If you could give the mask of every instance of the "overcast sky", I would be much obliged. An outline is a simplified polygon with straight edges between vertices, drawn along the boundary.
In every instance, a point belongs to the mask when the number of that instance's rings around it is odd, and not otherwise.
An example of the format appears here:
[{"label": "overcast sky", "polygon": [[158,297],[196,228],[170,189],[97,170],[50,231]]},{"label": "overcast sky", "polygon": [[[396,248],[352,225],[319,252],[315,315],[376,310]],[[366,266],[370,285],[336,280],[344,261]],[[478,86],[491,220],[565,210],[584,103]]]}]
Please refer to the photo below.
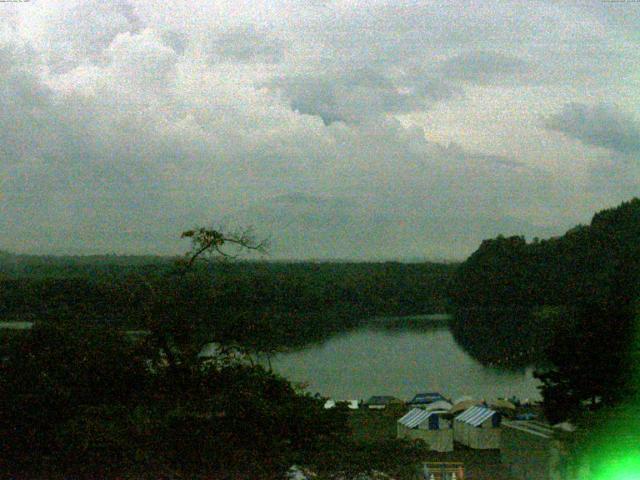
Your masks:
[{"label": "overcast sky", "polygon": [[179,240],[180,231],[198,225],[253,225],[259,236],[272,237],[271,258],[461,259],[476,249],[482,239],[502,233],[544,237],[559,234],[577,223],[588,223],[594,212],[640,194],[640,2],[582,2],[478,0],[453,1],[257,0],[113,0],[32,0],[27,3],[0,3],[0,249],[33,253],[177,253],[189,247]]}]

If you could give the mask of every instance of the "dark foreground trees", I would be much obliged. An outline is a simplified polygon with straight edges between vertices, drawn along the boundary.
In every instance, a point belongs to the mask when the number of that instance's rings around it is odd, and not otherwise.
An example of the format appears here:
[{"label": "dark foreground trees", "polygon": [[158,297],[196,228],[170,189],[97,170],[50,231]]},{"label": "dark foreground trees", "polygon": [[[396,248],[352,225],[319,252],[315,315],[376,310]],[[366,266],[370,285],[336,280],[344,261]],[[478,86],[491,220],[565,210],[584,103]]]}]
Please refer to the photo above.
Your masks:
[{"label": "dark foreground trees", "polygon": [[289,382],[265,370],[222,355],[195,368],[180,367],[176,371],[149,369],[149,355],[131,340],[107,328],[65,321],[43,323],[9,344],[3,353],[0,376],[0,470],[16,478],[115,478],[119,476],[138,478],[277,478],[289,465],[314,457],[320,446],[346,436],[346,412],[339,410],[325,410],[321,401],[296,391]]},{"label": "dark foreground trees", "polygon": [[261,245],[245,235],[231,236],[212,230],[201,229],[184,235],[194,240],[194,249],[176,271],[154,279],[140,279],[149,292],[142,305],[147,335],[131,337],[105,324],[93,323],[71,314],[37,323],[33,329],[4,343],[0,358],[0,471],[16,478],[206,478],[277,478],[291,464],[314,456],[320,445],[346,433],[346,412],[339,410],[327,411],[319,400],[297,391],[289,382],[258,366],[246,362],[244,357],[225,353],[225,348],[206,360],[197,355],[200,347],[196,317],[175,302],[177,290],[189,287],[189,269],[206,254],[227,255],[223,249],[228,243],[244,249],[260,249]]},{"label": "dark foreground trees", "polygon": [[565,313],[563,321],[558,324],[554,340],[548,349],[547,355],[550,368],[536,374],[542,382],[541,391],[547,418],[553,423],[569,420],[577,421],[584,412],[618,405],[634,398],[636,393],[633,380],[634,362],[634,350],[638,348],[634,338],[636,321],[634,313],[620,305],[602,305],[591,303],[575,307]]},{"label": "dark foreground trees", "polygon": [[[245,248],[254,244],[248,236],[230,237],[211,230],[197,230],[184,236],[194,239],[193,250],[178,269],[153,276],[131,278],[128,289],[117,290],[116,294],[142,303],[136,308],[147,331],[132,336],[106,322],[89,321],[82,308],[55,308],[55,314],[0,345],[0,478],[25,479],[113,479],[117,478],[180,479],[279,479],[292,464],[304,464],[324,473],[332,471],[360,472],[396,464],[405,467],[417,457],[419,448],[393,440],[374,445],[355,444],[350,435],[346,407],[325,411],[322,401],[300,391],[287,380],[250,361],[237,347],[240,339],[253,337],[245,332],[228,331],[229,335],[211,335],[220,318],[194,308],[206,305],[206,298],[193,302],[181,301],[198,295],[197,283],[205,278],[206,270],[194,274],[192,266],[210,251],[219,256],[227,242]],[[216,339],[220,347],[208,358],[198,355],[203,343]],[[249,319],[241,325],[258,325],[252,334],[270,335],[269,324]],[[131,296],[137,288],[146,295]],[[226,321],[229,330],[234,323]]]}]

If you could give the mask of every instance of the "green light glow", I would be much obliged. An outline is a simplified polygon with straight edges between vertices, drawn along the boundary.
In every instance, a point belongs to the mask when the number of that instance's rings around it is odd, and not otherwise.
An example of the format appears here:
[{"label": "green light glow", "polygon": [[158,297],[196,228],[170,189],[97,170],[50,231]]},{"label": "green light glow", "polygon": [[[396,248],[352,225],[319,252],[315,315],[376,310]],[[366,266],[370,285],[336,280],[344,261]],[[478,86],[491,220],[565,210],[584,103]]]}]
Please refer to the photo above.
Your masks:
[{"label": "green light glow", "polygon": [[608,462],[601,472],[596,472],[595,480],[640,480],[640,458],[632,453],[633,457],[629,456],[618,461],[614,460]]},{"label": "green light glow", "polygon": [[626,404],[609,410],[600,412],[593,417],[594,425],[590,432],[590,438],[584,446],[581,463],[588,468],[574,480],[640,480],[640,333],[640,314],[636,321],[636,332],[633,353],[629,360],[632,365],[632,396]]}]

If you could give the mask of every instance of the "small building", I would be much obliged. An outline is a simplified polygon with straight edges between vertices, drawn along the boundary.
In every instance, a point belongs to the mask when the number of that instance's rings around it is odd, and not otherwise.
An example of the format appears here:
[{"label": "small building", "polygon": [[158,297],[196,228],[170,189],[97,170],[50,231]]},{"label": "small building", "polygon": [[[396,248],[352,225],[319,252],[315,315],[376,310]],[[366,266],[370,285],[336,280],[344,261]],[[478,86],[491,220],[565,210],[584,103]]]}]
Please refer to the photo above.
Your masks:
[{"label": "small building", "polygon": [[501,460],[514,480],[558,480],[565,477],[561,473],[562,455],[562,444],[557,438],[556,429],[545,423],[533,421],[504,421],[500,439]]},{"label": "small building", "polygon": [[421,406],[428,405],[437,401],[446,400],[439,392],[426,392],[422,393],[417,393],[409,403],[410,406]]},{"label": "small building", "polygon": [[373,396],[368,399],[365,405],[370,409],[384,409],[391,405],[401,405],[403,402],[399,399],[395,397],[391,396]]},{"label": "small building", "polygon": [[454,440],[459,443],[473,449],[500,449],[500,435],[501,415],[497,412],[486,407],[480,406],[473,406],[454,418]]},{"label": "small building", "polygon": [[484,405],[482,401],[469,398],[459,401],[454,402],[452,407],[450,410],[450,414],[456,414],[461,413],[474,406],[480,405]]},{"label": "small building", "polygon": [[346,408],[352,410],[356,410],[360,408],[360,401],[355,399],[343,400],[339,400],[329,399],[325,402],[324,407],[325,409],[329,409],[338,407],[342,408]]},{"label": "small building", "polygon": [[398,420],[397,425],[397,438],[403,439],[420,440],[424,441],[430,450],[441,452],[448,452],[453,451],[453,433],[451,421],[442,417],[439,413],[431,412],[418,408],[414,408]]},{"label": "small building", "polygon": [[422,464],[421,476],[420,474],[419,477],[425,480],[464,480],[465,476],[464,465],[462,462],[426,462]]}]

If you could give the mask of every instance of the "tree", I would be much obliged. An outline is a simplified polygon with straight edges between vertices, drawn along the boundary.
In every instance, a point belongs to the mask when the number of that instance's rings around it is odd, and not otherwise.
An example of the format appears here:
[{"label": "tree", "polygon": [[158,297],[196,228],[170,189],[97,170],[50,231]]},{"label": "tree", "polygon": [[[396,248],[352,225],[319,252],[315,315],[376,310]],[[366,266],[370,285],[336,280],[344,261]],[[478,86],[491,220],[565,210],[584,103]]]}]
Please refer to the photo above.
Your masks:
[{"label": "tree", "polygon": [[126,410],[136,403],[144,393],[148,379],[143,354],[116,330],[71,318],[38,323],[29,331],[13,338],[3,353],[0,370],[0,464],[22,467],[32,464],[36,469],[39,460],[47,456],[61,456],[65,446],[58,434],[60,429],[68,429],[78,413],[105,404]]},{"label": "tree", "polygon": [[201,261],[210,262],[215,260],[235,258],[239,254],[246,251],[253,251],[263,254],[267,252],[268,244],[267,240],[257,240],[250,229],[241,230],[236,232],[226,232],[216,229],[202,227],[182,232],[181,238],[191,239],[191,249],[176,264],[174,268],[154,278],[148,278],[138,275],[132,279],[134,283],[143,285],[147,292],[146,299],[142,303],[143,325],[150,333],[150,338],[160,355],[155,358],[156,364],[166,363],[171,371],[176,372],[181,368],[189,368],[198,363],[198,355],[204,345],[214,339],[199,339],[198,334],[203,334],[202,318],[197,313],[189,310],[189,298],[195,294],[194,287],[200,282],[208,280],[198,276],[197,263]]},{"label": "tree", "polygon": [[535,373],[542,382],[541,390],[547,417],[554,423],[569,419],[577,419],[586,410],[595,410],[607,406],[614,406],[632,395],[632,377],[635,318],[634,312],[630,305],[620,304],[619,299],[603,305],[591,302],[579,305],[566,312],[564,320],[558,323],[555,338],[547,352],[547,356],[552,365],[550,370]]},{"label": "tree", "polygon": [[[281,478],[290,464],[315,458],[322,445],[332,445],[349,434],[345,410],[324,410],[322,401],[300,391],[285,379],[261,367],[223,356],[216,362],[198,362],[192,326],[198,317],[178,315],[188,311],[189,302],[182,302],[192,291],[193,282],[200,281],[207,272],[197,272],[196,261],[230,255],[221,249],[229,243],[243,249],[261,250],[265,244],[253,242],[247,234],[234,236],[202,228],[183,235],[193,239],[193,250],[179,266],[169,273],[152,278],[140,278],[137,283],[148,295],[142,299],[143,312],[151,330],[148,343],[139,343],[106,324],[95,324],[73,316],[65,320],[39,322],[23,336],[10,341],[0,358],[0,465],[4,474],[18,478],[134,478]],[[158,350],[166,355],[169,368],[159,368]]]}]

